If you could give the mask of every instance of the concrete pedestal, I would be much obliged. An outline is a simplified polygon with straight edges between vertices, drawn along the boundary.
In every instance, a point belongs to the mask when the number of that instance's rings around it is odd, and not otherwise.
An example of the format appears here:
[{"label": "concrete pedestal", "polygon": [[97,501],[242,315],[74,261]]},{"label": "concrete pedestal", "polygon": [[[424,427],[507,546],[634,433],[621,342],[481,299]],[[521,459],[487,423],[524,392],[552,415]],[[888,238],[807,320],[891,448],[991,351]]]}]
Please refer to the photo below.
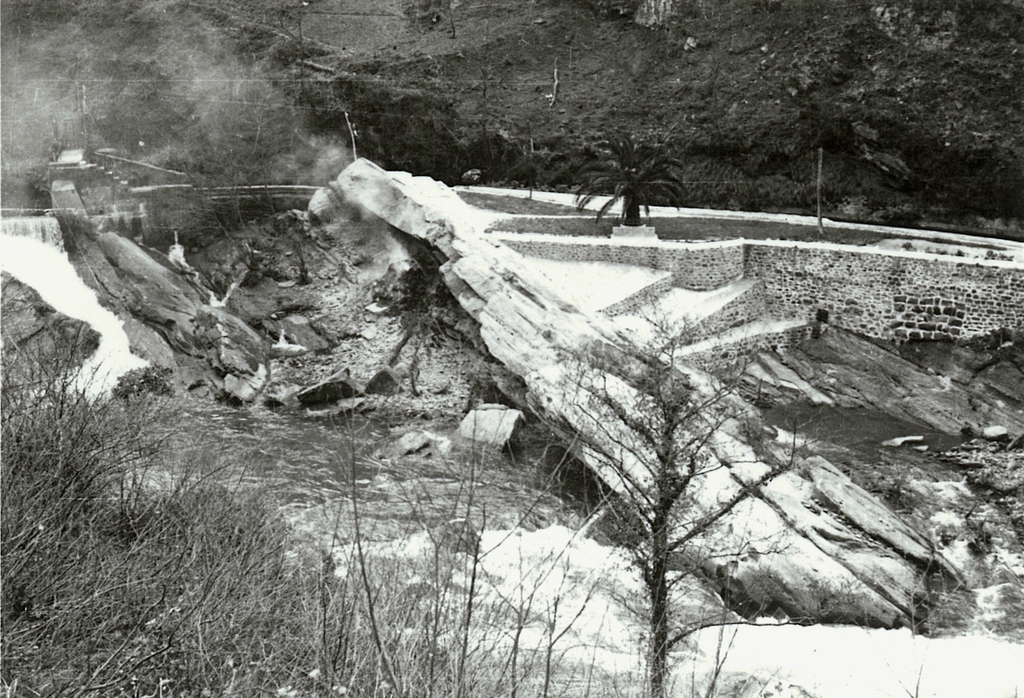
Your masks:
[{"label": "concrete pedestal", "polygon": [[615,226],[612,230],[612,239],[618,239],[626,238],[633,239],[657,239],[655,227],[651,226],[644,225],[640,226]]}]

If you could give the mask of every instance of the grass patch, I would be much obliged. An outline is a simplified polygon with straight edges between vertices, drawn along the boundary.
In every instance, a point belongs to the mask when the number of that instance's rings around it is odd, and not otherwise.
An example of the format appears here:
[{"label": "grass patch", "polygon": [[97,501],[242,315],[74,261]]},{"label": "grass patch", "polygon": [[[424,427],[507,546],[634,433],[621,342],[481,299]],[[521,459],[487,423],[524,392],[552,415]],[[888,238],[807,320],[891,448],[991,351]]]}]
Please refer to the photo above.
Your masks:
[{"label": "grass patch", "polygon": [[[660,240],[718,240],[743,238],[756,240],[777,239],[800,241],[828,242],[852,245],[867,245],[877,243],[887,236],[876,232],[825,227],[823,236],[814,225],[801,226],[778,222],[727,220],[708,218],[652,217],[649,224],[656,228]],[[592,215],[583,216],[572,216],[525,218],[512,218],[496,221],[488,230],[494,232],[531,233],[586,237],[611,237],[614,222],[605,221],[596,224]]]},{"label": "grass patch", "polygon": [[462,200],[473,206],[488,210],[511,214],[562,215],[575,213],[575,208],[571,206],[513,196],[509,196],[461,190],[455,191]]}]

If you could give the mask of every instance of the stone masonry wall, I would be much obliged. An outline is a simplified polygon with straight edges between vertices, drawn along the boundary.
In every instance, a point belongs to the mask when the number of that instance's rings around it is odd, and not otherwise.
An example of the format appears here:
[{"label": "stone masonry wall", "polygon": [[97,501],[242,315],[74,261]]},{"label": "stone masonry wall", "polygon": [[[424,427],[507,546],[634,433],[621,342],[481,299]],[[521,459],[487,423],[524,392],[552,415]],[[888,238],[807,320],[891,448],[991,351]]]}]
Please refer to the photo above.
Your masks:
[{"label": "stone masonry wall", "polygon": [[743,276],[744,253],[742,241],[707,243],[677,243],[654,241],[624,241],[605,238],[559,238],[497,233],[492,235],[513,249],[525,255],[561,261],[597,261],[640,266],[672,272],[674,286],[696,291],[713,290]]},{"label": "stone masonry wall", "polygon": [[[671,271],[676,287],[702,291],[719,288],[739,278],[756,279],[763,283],[764,318],[820,320],[873,338],[903,340],[953,340],[984,334],[1000,328],[1024,328],[1024,268],[1019,263],[996,260],[965,259],[912,251],[884,250],[835,244],[763,240],[737,240],[703,243],[613,241],[605,238],[555,238],[537,235],[497,233],[493,236],[524,254],[563,261],[606,261]],[[701,334],[707,336],[756,311],[741,305],[734,309],[725,308]]]},{"label": "stone masonry wall", "polygon": [[698,340],[703,339],[740,325],[762,319],[766,316],[766,302],[764,282],[757,280],[748,289],[724,305],[713,313],[703,318],[693,326],[694,337]]},{"label": "stone masonry wall", "polygon": [[724,340],[711,347],[688,351],[684,347],[677,355],[678,360],[701,369],[714,373],[735,368],[740,365],[756,352],[768,350],[785,350],[817,335],[822,329],[814,322],[781,331],[747,336],[733,341]]},{"label": "stone masonry wall", "polygon": [[666,277],[632,294],[624,299],[609,305],[601,310],[605,315],[612,317],[633,312],[655,300],[673,287],[673,277]]},{"label": "stone masonry wall", "polygon": [[746,247],[745,276],[764,281],[769,311],[775,317],[825,318],[820,311],[828,312],[828,323],[880,339],[953,339],[986,333],[1002,327],[1024,327],[1024,268],[1011,262],[980,260],[964,261],[920,253],[886,251],[810,243],[749,242]]}]

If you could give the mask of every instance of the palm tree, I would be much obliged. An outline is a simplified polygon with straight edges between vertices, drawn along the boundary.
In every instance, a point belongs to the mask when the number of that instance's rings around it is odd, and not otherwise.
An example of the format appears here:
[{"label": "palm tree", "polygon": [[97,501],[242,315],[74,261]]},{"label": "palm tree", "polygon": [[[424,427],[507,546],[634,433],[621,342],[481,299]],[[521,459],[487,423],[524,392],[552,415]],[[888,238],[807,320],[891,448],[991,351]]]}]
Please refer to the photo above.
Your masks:
[{"label": "palm tree", "polygon": [[575,202],[578,210],[583,210],[595,197],[610,194],[611,198],[598,210],[597,221],[607,214],[618,202],[622,202],[621,224],[628,226],[641,226],[641,206],[649,219],[649,205],[679,205],[684,195],[683,183],[680,178],[682,163],[668,154],[663,145],[643,142],[630,135],[603,142],[600,147],[603,151],[602,157],[583,170],[583,182],[578,188]]}]

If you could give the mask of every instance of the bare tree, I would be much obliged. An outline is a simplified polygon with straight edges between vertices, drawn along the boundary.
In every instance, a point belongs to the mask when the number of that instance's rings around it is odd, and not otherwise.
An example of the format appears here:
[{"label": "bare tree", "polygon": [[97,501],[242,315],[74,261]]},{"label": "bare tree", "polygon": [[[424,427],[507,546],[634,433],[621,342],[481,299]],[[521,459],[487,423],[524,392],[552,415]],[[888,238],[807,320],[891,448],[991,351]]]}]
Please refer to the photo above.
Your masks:
[{"label": "bare tree", "polygon": [[[735,479],[738,485],[729,495],[709,505],[706,497],[698,496],[711,472],[729,467],[716,456],[713,446],[716,436],[733,414],[728,406],[736,404],[729,388],[704,375],[677,365],[676,356],[688,342],[684,332],[663,334],[663,339],[630,356],[608,352],[607,348],[588,353],[575,377],[578,403],[598,432],[586,447],[598,453],[620,481],[626,510],[620,518],[646,595],[646,619],[648,635],[647,663],[650,698],[665,698],[669,685],[671,652],[681,641],[701,628],[722,624],[722,619],[710,619],[682,626],[673,616],[671,600],[674,587],[699,569],[698,539],[710,531],[745,500],[758,494],[759,488],[789,469],[793,458],[783,462],[764,453],[765,466],[755,478]],[[695,560],[680,571],[679,559]]]}]

